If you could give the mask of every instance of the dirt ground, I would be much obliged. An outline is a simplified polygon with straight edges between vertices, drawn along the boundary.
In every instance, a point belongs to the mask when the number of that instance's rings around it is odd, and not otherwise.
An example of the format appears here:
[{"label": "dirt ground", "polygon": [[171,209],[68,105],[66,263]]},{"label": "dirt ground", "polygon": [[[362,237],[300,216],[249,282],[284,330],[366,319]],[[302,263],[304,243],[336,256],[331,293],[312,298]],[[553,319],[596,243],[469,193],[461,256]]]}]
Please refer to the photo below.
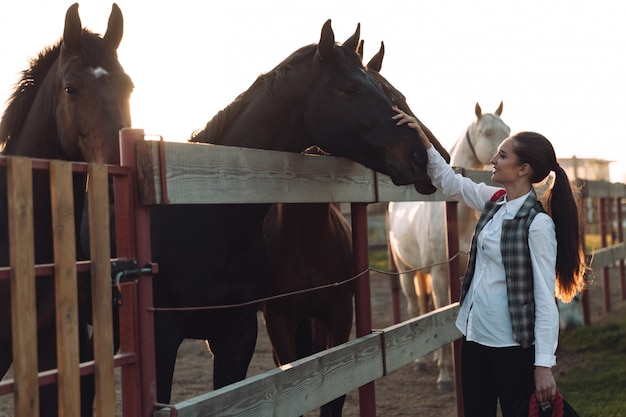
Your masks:
[{"label": "dirt ground", "polygon": [[[376,381],[375,386],[377,416],[387,416],[402,417],[409,416],[456,417],[456,397],[454,392],[446,393],[438,392],[435,383],[437,375],[437,366],[429,360],[426,371],[418,371],[414,365],[408,365]],[[211,366],[210,355],[206,350],[204,342],[188,340],[180,348],[176,369],[172,402],[175,403],[199,394],[211,386]],[[383,328],[393,324],[391,285],[389,276],[378,273],[371,273],[372,315],[374,328]],[[626,310],[626,302],[620,300],[620,286],[616,271],[612,270],[610,287],[612,291],[612,313],[604,313],[602,290],[602,280],[599,274],[591,288],[591,302],[592,324],[603,320],[608,316],[623,314]],[[259,314],[259,337],[256,350],[248,372],[249,377],[269,370],[274,367],[271,355],[271,347],[262,320]],[[343,413],[345,417],[360,417],[358,389],[348,393]],[[558,375],[567,371],[568,367],[573,365],[568,359],[557,355],[558,359],[555,375],[558,383]],[[405,302],[400,295],[401,302],[402,320],[407,319]],[[306,413],[307,417],[318,416],[318,410]]]},{"label": "dirt ground", "polygon": [[[409,416],[456,417],[456,397],[454,392],[446,393],[438,392],[435,384],[437,373],[436,365],[430,360],[425,371],[419,371],[412,365],[408,365],[376,381],[375,386],[377,416],[405,417]],[[176,367],[172,403],[179,402],[208,391],[212,385],[212,361],[203,341],[186,340],[180,348]],[[374,328],[383,328],[393,324],[391,287],[389,275],[371,273],[372,316]],[[612,310],[609,314],[604,312],[602,279],[600,272],[590,290],[592,324],[626,312],[626,302],[621,300],[619,279],[616,268],[611,268],[610,281]],[[272,369],[274,365],[271,355],[271,348],[261,316],[259,315],[259,336],[256,350],[247,375],[252,376]],[[358,389],[348,393],[343,413],[345,417],[360,417]],[[572,360],[564,355],[557,355],[558,359],[555,375],[558,383],[559,376],[567,372],[570,367],[575,366]],[[12,400],[10,396],[0,397],[0,417],[12,417]],[[407,319],[405,302],[400,295],[402,319]],[[318,410],[306,413],[306,417],[318,416]],[[121,398],[118,386],[118,399]]]}]

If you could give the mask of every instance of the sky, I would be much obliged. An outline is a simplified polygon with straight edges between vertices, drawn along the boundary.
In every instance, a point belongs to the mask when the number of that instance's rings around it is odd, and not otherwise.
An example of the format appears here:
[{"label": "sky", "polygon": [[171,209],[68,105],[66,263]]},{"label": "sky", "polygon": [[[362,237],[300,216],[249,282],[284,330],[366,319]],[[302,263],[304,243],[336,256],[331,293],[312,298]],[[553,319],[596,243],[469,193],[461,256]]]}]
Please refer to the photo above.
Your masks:
[{"label": "sky", "polygon": [[[626,182],[626,158],[623,143],[626,138],[626,2],[619,0],[522,1],[500,0],[399,0],[394,2],[323,0],[305,2],[284,0],[166,1],[118,0],[125,22],[124,36],[118,51],[120,61],[136,86],[130,102],[134,128],[143,128],[146,134],[162,135],[167,141],[183,141],[248,88],[259,75],[266,73],[301,46],[318,42],[323,23],[330,18],[337,42],[343,42],[354,33],[357,23],[361,23],[361,36],[365,41],[365,63],[385,41],[385,56],[381,73],[405,95],[413,111],[449,149],[474,119],[474,106],[478,101],[484,112],[492,112],[504,101],[503,119],[513,131],[534,130],[551,139],[558,157],[598,158],[611,161],[612,181]],[[2,111],[20,74],[43,47],[54,43],[62,36],[65,13],[72,2],[56,0],[3,0],[0,9],[0,107]],[[79,12],[83,25],[98,33],[104,34],[112,3],[99,0],[80,1]]]}]

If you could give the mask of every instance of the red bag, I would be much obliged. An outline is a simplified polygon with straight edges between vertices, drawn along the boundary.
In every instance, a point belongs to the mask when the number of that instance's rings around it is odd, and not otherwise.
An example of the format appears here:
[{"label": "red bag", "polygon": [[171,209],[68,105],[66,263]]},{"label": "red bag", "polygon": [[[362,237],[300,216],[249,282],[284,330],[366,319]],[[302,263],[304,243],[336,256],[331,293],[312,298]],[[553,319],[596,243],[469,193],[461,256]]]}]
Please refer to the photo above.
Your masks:
[{"label": "red bag", "polygon": [[543,409],[542,408],[537,399],[535,393],[532,394],[530,398],[528,412],[528,417],[579,417],[575,410],[565,401],[559,391],[557,389],[555,399],[547,408]]}]

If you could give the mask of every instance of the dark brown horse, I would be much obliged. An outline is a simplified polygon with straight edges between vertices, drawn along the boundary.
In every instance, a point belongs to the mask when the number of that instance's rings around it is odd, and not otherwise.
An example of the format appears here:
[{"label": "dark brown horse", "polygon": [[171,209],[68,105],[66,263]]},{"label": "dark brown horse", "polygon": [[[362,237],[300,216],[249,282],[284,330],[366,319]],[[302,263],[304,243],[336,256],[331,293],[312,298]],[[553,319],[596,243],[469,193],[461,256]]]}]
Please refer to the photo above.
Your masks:
[{"label": "dark brown horse", "polygon": [[[83,29],[78,12],[78,4],[73,4],[67,11],[62,39],[53,46],[42,51],[23,74],[11,97],[0,123],[0,142],[4,143],[3,156],[16,155],[39,158],[119,164],[119,129],[131,126],[129,102],[133,84],[120,65],[116,51],[123,35],[123,18],[120,10],[114,3],[109,19],[107,31],[103,37]],[[54,283],[51,277],[38,277],[37,284],[38,365],[40,370],[56,368]],[[49,174],[41,172],[33,172],[35,237],[35,260],[37,264],[53,262],[53,252],[49,182]],[[0,375],[4,375],[12,363],[11,308],[9,281],[0,280]],[[87,327],[90,317],[90,298],[89,279],[79,279],[81,362],[92,359],[93,355]],[[7,222],[6,174],[3,168],[0,173],[0,266],[9,265],[9,248]],[[42,416],[57,415],[56,385],[48,385],[41,388],[40,407]],[[85,175],[74,175],[74,196],[77,236],[85,197]],[[83,380],[82,412],[84,416],[91,415],[93,396],[93,381]],[[77,258],[84,259],[81,248],[77,247]]]},{"label": "dark brown horse", "polygon": [[[315,144],[333,155],[346,157],[389,175],[396,184],[413,184],[422,194],[435,191],[426,173],[426,152],[415,131],[395,124],[390,102],[376,81],[366,72],[353,47],[336,45],[330,21],[323,25],[319,43],[300,48],[267,74],[260,76],[249,89],[207,123],[204,129],[193,136],[192,141],[299,153]],[[238,304],[268,295],[269,261],[263,228],[264,219],[271,206],[265,205],[246,205],[163,206],[154,208],[151,214],[153,260],[159,264],[159,273],[153,280],[155,308]],[[155,323],[157,382],[157,400],[168,403],[177,350],[184,338],[205,339],[214,357],[214,388],[244,379],[256,343],[258,303],[225,309],[186,311],[155,311]]]},{"label": "dark brown horse", "polygon": [[[336,204],[319,203],[315,204],[275,204],[266,217],[265,228],[271,263],[270,294],[284,294],[344,282],[343,284],[274,300],[264,303],[263,310],[267,332],[272,343],[277,362],[284,364],[314,353],[348,341],[352,327],[354,286],[353,275],[351,228]],[[368,72],[380,85],[390,102],[404,109],[409,108],[403,95],[377,72],[381,68],[384,51],[383,47],[367,66]],[[340,416],[345,395],[322,407],[320,414],[324,416]],[[359,26],[356,32],[341,46],[362,56],[362,43],[359,39]],[[435,139],[435,143],[442,153],[448,154]]]}]

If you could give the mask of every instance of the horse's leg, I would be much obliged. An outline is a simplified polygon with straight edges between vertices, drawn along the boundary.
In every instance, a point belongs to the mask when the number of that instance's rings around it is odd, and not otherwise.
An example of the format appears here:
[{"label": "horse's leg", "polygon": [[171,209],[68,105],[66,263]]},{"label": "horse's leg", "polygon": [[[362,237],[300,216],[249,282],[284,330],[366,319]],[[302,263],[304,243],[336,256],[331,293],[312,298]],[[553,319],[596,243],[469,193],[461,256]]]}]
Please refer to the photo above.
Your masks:
[{"label": "horse's leg", "polygon": [[214,357],[213,378],[214,389],[218,389],[229,384],[240,381],[246,378],[247,371],[255,349],[258,332],[256,310],[247,309],[239,314],[239,323],[234,323],[227,334],[220,334],[220,337],[215,337],[206,341]]},{"label": "horse's leg", "polygon": [[175,364],[178,349],[183,339],[182,326],[174,313],[162,313],[155,316],[154,324],[155,340],[155,365],[157,388],[157,402],[164,404],[168,404],[171,397],[171,391]]},{"label": "horse's leg", "polygon": [[[427,312],[428,300],[428,293],[425,287],[424,274],[420,272],[405,272],[400,275],[400,281],[402,290],[407,301],[407,309],[410,318],[418,317],[421,314]],[[413,362],[418,371],[425,371],[427,366],[425,358],[418,358]]]},{"label": "horse's leg", "polygon": [[431,310],[431,295],[432,291],[430,283],[430,278],[429,274],[423,273],[419,271],[415,273],[415,278],[414,278],[416,285],[419,308],[419,315],[425,314]]},{"label": "horse's leg", "polygon": [[12,347],[9,339],[9,343],[0,342],[0,380],[7,373],[12,363]]},{"label": "horse's leg", "polygon": [[[36,290],[37,320],[37,349],[38,371],[45,371],[57,368],[57,357],[55,313],[54,286],[53,277],[47,276],[38,278]],[[40,398],[40,417],[52,417],[58,415],[58,406],[57,383],[41,385],[39,392]]]},{"label": "horse's leg", "polygon": [[[353,309],[352,294],[347,292],[345,298],[334,303],[334,308],[327,310],[327,315],[324,320],[328,334],[328,344],[327,348],[333,347],[348,341],[352,327],[354,310]],[[343,395],[323,405],[320,410],[320,417],[342,417],[342,409],[347,395]]]},{"label": "horse's leg", "polygon": [[[410,318],[417,317],[419,314],[419,302],[417,294],[417,289],[415,281],[413,272],[401,272],[400,275],[400,282],[401,288],[407,302],[407,310]],[[403,267],[398,264],[399,271],[402,271]]]},{"label": "horse's leg", "polygon": [[[95,378],[94,374],[88,374],[81,377],[81,417],[88,417],[93,415],[93,405],[95,397]],[[90,334],[88,325],[85,323],[79,323],[79,346],[80,362],[92,361],[94,357],[93,346],[93,339]]]},{"label": "horse's leg", "polygon": [[305,318],[304,320],[301,320],[297,327],[294,335],[294,339],[297,358],[303,358],[309,356],[326,348],[327,342],[327,335],[323,325],[316,319]]},{"label": "horse's leg", "polygon": [[[419,315],[425,314],[432,310],[431,297],[432,290],[430,281],[431,277],[429,273],[425,273],[417,271],[414,278],[419,304]],[[421,371],[425,371],[427,368],[427,362],[426,357],[420,357],[414,361],[416,368]]]},{"label": "horse's leg", "polygon": [[[433,296],[433,301],[436,309],[443,307],[450,304],[449,285],[449,274],[447,265],[438,265],[432,269],[431,277],[431,281]],[[439,373],[437,380],[437,386],[439,391],[444,392],[448,392],[454,389],[452,378],[452,357],[451,344],[447,344],[438,350],[438,358],[437,362]]]},{"label": "horse's leg", "polygon": [[[281,301],[275,301],[264,305],[263,314],[267,333],[271,343],[277,360],[279,365],[291,362],[298,359],[298,355],[296,345],[296,336],[299,324],[298,314],[285,314],[284,311],[296,311],[289,307],[283,307]],[[310,323],[302,326],[298,336],[300,344],[305,344],[310,342],[310,340],[304,340],[307,336],[311,339],[311,334],[306,335],[304,332],[310,329]]]},{"label": "horse's leg", "polygon": [[[52,329],[39,327],[37,344],[39,345],[38,352],[38,366],[40,371],[48,370],[56,368],[57,364],[56,357],[56,337],[55,328],[53,324]],[[58,406],[57,383],[40,386],[40,417],[54,417],[58,416]],[[46,348],[41,348],[45,346]]]},{"label": "horse's leg", "polygon": [[7,280],[2,280],[0,283],[0,317],[3,317],[0,321],[0,380],[7,373],[13,361],[12,350],[12,334],[11,317],[10,288]]}]

